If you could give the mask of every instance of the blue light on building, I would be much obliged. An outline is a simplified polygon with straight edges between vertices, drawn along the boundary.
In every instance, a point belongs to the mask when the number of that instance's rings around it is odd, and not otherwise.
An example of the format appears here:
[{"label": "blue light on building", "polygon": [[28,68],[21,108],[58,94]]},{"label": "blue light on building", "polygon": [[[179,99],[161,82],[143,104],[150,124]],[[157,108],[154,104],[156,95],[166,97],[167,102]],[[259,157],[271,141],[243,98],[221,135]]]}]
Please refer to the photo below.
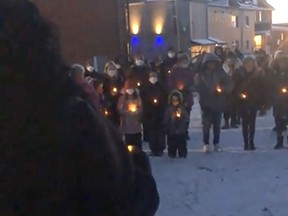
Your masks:
[{"label": "blue light on building", "polygon": [[164,40],[162,36],[161,35],[157,35],[155,38],[155,39],[154,43],[156,47],[159,47],[163,45],[164,44]]},{"label": "blue light on building", "polygon": [[132,34],[130,43],[132,47],[135,47],[139,45],[139,37],[137,35],[133,35]]}]

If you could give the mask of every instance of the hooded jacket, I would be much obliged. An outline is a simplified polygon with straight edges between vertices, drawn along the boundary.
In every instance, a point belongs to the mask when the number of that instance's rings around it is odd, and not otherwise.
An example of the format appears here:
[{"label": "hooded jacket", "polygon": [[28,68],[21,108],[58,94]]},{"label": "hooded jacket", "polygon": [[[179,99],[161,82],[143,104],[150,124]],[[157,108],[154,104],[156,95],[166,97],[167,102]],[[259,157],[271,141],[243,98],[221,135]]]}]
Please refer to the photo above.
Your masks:
[{"label": "hooded jacket", "polygon": [[[233,89],[233,83],[229,76],[222,70],[221,65],[221,60],[214,54],[210,53],[206,54],[203,60],[202,70],[200,72],[196,80],[196,88],[199,94],[200,98],[200,103],[201,107],[210,109],[214,111],[222,112],[225,108],[226,104],[226,99],[225,95],[230,94]],[[215,62],[219,65],[212,71],[208,71],[207,67],[206,67],[209,62]],[[216,92],[217,88],[221,89],[220,93]]]},{"label": "hooded jacket", "polygon": [[[172,68],[171,72],[167,78],[167,87],[169,91],[177,90],[182,92],[184,99],[184,106],[187,108],[191,108],[191,107],[194,103],[193,97],[194,83],[194,73],[192,69],[190,68],[190,64],[187,64],[182,67],[177,65],[176,65]],[[190,62],[190,59],[187,55],[188,58],[188,62]]]},{"label": "hooded jacket", "polygon": [[[183,104],[183,95],[178,91],[172,91],[169,96],[169,105],[166,110],[164,117],[164,121],[163,122],[166,129],[166,133],[169,135],[174,135],[185,134],[188,128],[189,118],[189,116],[186,110],[182,104]],[[179,101],[180,102],[178,106],[173,106],[171,103],[171,99],[174,95],[178,97]],[[177,114],[178,113],[181,115],[177,116]]]}]

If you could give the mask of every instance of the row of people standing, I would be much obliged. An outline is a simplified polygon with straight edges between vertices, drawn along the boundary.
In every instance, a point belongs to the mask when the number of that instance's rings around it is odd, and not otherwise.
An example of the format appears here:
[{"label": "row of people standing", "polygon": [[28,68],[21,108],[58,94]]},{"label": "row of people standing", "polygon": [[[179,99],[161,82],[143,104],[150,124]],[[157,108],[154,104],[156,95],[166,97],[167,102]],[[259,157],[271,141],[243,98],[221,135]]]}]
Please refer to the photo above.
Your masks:
[{"label": "row of people standing", "polygon": [[[189,115],[193,104],[193,74],[190,68],[190,60],[189,56],[183,53],[176,56],[175,52],[171,50],[172,54],[166,58],[173,59],[173,63],[165,71],[163,63],[160,67],[164,68],[161,71],[153,70],[146,65],[142,56],[136,56],[134,64],[121,74],[115,63],[111,61],[106,64],[102,78],[97,77],[97,79],[89,78],[84,79],[83,73],[84,69],[82,66],[82,73],[75,73],[80,75],[80,79],[85,90],[92,97],[88,99],[95,109],[97,109],[119,129],[123,136],[127,145],[134,145],[141,149],[142,147],[142,141],[148,142],[153,156],[162,156],[166,145],[166,134],[168,137],[168,149],[170,157],[176,157],[177,149],[179,157],[186,157],[187,153],[186,142],[188,138]],[[87,86],[96,90],[97,95],[91,95],[91,92]],[[97,102],[90,99],[98,97]],[[77,77],[74,73],[70,73],[73,77]],[[167,75],[164,81],[164,72]],[[79,64],[73,67],[79,68]],[[178,139],[182,141],[179,144]],[[175,112],[171,113],[172,109]]]},{"label": "row of people standing", "polygon": [[[267,109],[273,104],[278,139],[275,148],[283,148],[283,142],[282,132],[285,125],[286,107],[286,96],[283,91],[276,91],[281,85],[280,80],[286,84],[284,77],[288,68],[284,65],[285,57],[280,61],[275,59],[273,70],[267,66],[267,62],[261,58],[245,57],[242,62],[234,53],[227,51],[224,58],[217,52],[203,55],[200,66],[191,70],[191,62],[189,56],[184,53],[176,53],[171,49],[162,63],[156,68],[148,67],[142,55],[136,56],[132,65],[128,70],[121,71],[121,68],[111,61],[106,64],[103,79],[92,80],[95,88],[101,96],[101,104],[100,109],[104,116],[116,125],[124,135],[127,144],[133,144],[141,148],[142,140],[146,141],[150,144],[151,154],[157,156],[161,156],[166,145],[165,135],[168,135],[168,152],[171,157],[175,157],[178,149],[178,156],[186,157],[187,153],[186,142],[189,138],[188,133],[190,114],[193,104],[193,91],[199,92],[203,121],[203,137],[204,151],[209,152],[210,129],[213,125],[214,135],[213,143],[215,151],[222,151],[220,144],[220,136],[222,115],[224,111],[225,126],[230,125],[227,120],[227,115],[231,120],[232,127],[240,117],[242,121],[242,127],[244,146],[244,150],[255,150],[254,142],[256,117],[258,111]],[[281,65],[282,69],[276,69]]]}]

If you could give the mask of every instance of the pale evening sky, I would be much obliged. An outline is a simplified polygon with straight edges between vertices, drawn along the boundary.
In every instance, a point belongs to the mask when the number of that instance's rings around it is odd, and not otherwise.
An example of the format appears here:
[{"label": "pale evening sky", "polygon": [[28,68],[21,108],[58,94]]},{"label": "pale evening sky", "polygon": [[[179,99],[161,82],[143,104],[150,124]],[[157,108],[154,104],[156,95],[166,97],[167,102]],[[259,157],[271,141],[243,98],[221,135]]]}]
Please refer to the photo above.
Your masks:
[{"label": "pale evening sky", "polygon": [[288,23],[288,0],[267,0],[275,9],[275,11],[273,13],[273,23]]}]

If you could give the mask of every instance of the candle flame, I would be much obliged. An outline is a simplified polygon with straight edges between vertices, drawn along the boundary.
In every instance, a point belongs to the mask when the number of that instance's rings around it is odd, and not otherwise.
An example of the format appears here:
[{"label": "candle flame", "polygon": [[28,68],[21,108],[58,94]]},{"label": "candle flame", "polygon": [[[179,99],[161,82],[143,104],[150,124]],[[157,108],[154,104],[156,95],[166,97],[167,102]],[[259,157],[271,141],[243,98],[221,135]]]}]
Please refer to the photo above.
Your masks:
[{"label": "candle flame", "polygon": [[169,75],[171,72],[171,70],[168,70]]},{"label": "candle flame", "polygon": [[138,81],[137,86],[140,87],[141,85],[140,81],[139,83]]},{"label": "candle flame", "polygon": [[127,146],[129,152],[133,152],[134,148],[134,146],[130,145]]},{"label": "candle flame", "polygon": [[118,89],[117,91],[117,88],[113,88],[112,92],[113,90],[113,93],[117,93]]},{"label": "candle flame", "polygon": [[217,92],[221,93],[222,91],[222,89],[218,86],[216,90],[217,90]]},{"label": "candle flame", "polygon": [[158,102],[158,100],[156,99],[154,99],[154,104],[157,104]]},{"label": "candle flame", "polygon": [[248,98],[247,97],[247,95],[243,93],[242,92],[241,97],[244,99]]},{"label": "candle flame", "polygon": [[176,113],[176,117],[179,118],[181,117],[181,115],[180,111],[177,111]]},{"label": "candle flame", "polygon": [[287,93],[287,89],[286,88],[282,88],[282,93]]},{"label": "candle flame", "polygon": [[134,113],[135,112],[137,111],[137,105],[135,104],[129,104],[128,109],[129,111]]}]

